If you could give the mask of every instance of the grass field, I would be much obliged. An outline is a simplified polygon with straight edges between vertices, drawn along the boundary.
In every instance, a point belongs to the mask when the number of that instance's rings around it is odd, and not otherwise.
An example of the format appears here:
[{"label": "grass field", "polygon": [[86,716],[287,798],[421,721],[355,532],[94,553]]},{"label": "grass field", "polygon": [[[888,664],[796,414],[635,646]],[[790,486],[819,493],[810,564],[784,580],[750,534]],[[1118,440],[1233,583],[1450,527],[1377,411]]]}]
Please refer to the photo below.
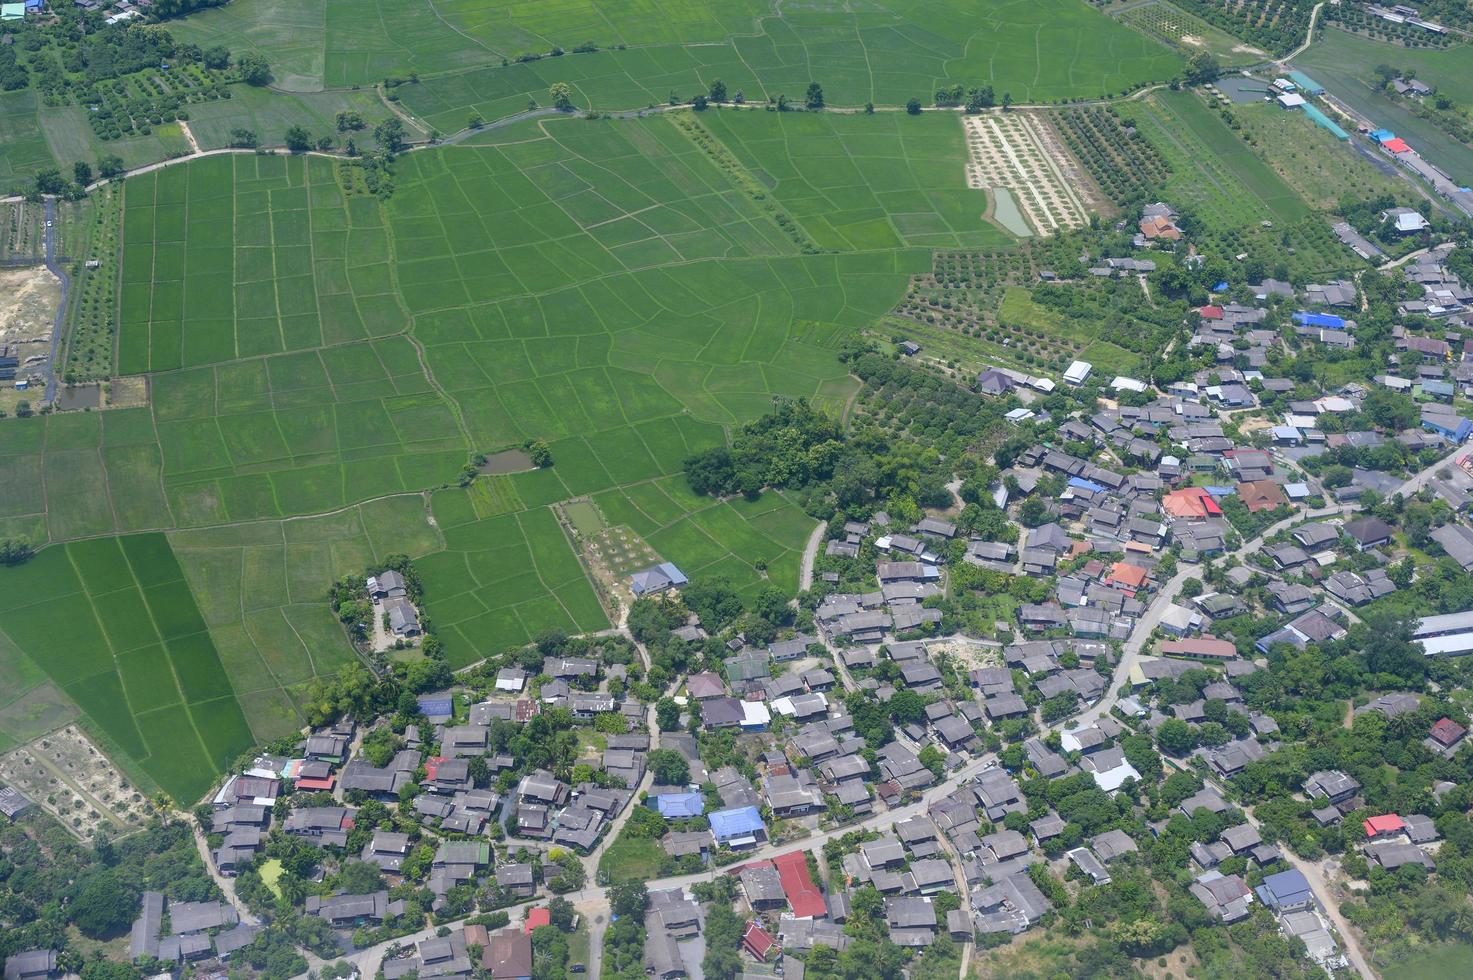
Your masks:
[{"label": "grass field", "polygon": [[23,566],[4,569],[0,576],[10,598],[0,616],[0,626],[9,641],[74,701],[114,746],[139,764],[151,779],[181,802],[190,803],[203,793],[224,765],[255,742],[222,663],[167,539],[161,533],[114,538],[96,538],[45,549]]},{"label": "grass field", "polygon": [[[225,44],[235,51],[257,50],[271,61],[279,85],[296,92],[374,83],[390,75],[425,75],[421,84],[404,90],[405,103],[446,131],[460,128],[472,106],[489,120],[524,105],[529,94],[543,98],[552,80],[574,83],[581,99],[603,108],[630,108],[664,100],[672,89],[688,98],[718,76],[753,100],[783,93],[797,98],[816,79],[835,104],[900,103],[913,96],[926,98],[941,82],[991,83],[1020,101],[1099,96],[1175,75],[1182,60],[1164,45],[1110,20],[1080,0],[992,0],[979,6],[951,0],[900,0],[883,8],[781,7],[755,0],[720,6],[683,0],[648,2],[576,0],[554,7],[462,0],[358,3],[351,0],[313,0],[291,5],[278,0],[240,0],[170,25],[180,40]],[[590,43],[604,50],[498,68],[502,60]]]},{"label": "grass field", "polygon": [[600,860],[598,870],[601,876],[607,874],[609,881],[652,880],[659,876],[663,852],[658,841],[621,836],[606,849]]},{"label": "grass field", "polygon": [[858,251],[917,246],[948,248],[988,248],[1009,243],[1010,237],[982,217],[988,202],[985,192],[968,188],[962,160],[966,157],[962,126],[952,115],[934,114],[911,117],[898,114],[854,115],[781,113],[720,111],[708,111],[698,118],[804,227],[819,247]]}]

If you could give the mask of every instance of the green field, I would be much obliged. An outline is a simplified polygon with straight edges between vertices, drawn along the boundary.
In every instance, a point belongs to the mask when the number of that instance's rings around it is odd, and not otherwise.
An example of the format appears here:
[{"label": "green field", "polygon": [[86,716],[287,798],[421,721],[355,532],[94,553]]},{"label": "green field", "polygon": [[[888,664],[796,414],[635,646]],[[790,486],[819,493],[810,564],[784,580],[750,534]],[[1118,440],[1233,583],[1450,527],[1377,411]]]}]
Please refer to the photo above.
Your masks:
[{"label": "green field", "polygon": [[[241,0],[170,25],[179,39],[258,51],[271,61],[278,84],[294,92],[370,84],[390,75],[421,74],[423,82],[402,91],[407,105],[445,131],[460,129],[473,105],[487,120],[523,108],[529,93],[543,99],[551,81],[574,83],[581,101],[603,108],[631,108],[665,100],[672,89],[688,98],[718,76],[753,100],[783,93],[799,98],[811,80],[821,81],[832,103],[857,105],[869,100],[897,104],[913,96],[928,97],[940,82],[990,83],[1021,101],[1100,97],[1146,82],[1167,80],[1180,69],[1181,59],[1168,48],[1107,18],[1080,0],[992,0],[980,6],[948,0],[901,0],[886,7],[778,6],[753,0],[717,6],[685,0],[649,2],[575,0],[555,7],[474,0],[388,2]],[[501,67],[502,60],[592,42],[600,51]]]},{"label": "green field", "polygon": [[223,766],[256,742],[168,540],[160,533],[115,538],[96,538],[45,549],[25,565],[0,570],[8,600],[0,616],[0,630],[25,659],[10,657],[14,664],[38,666],[100,729],[105,744],[128,755],[157,784],[185,804],[202,795]]},{"label": "green field", "polygon": [[724,142],[747,169],[799,221],[819,247],[858,251],[918,246],[942,248],[989,248],[1008,245],[1012,238],[982,218],[988,204],[985,191],[967,188],[962,161],[967,158],[962,128],[950,114],[928,114],[916,118],[894,113],[874,116],[800,113],[771,113],[708,111],[699,117],[700,124]]}]

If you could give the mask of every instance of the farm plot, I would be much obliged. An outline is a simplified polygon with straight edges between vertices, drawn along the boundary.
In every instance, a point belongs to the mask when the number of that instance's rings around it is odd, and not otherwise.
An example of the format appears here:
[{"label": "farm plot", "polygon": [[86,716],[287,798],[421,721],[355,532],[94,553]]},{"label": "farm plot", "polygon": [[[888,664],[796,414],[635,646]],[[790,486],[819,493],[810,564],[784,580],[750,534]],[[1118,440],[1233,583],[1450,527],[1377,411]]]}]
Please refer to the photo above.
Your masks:
[{"label": "farm plot", "polygon": [[71,724],[60,730],[50,732],[0,758],[0,779],[43,807],[80,840],[91,842],[98,833],[114,839],[145,827],[150,814],[149,802],[140,790],[132,785],[77,726]]},{"label": "farm plot", "polygon": [[1134,133],[1128,133],[1126,119],[1116,114],[1116,109],[1090,108],[1062,110],[1053,117],[1060,134],[1075,158],[1081,161],[1095,182],[1113,202],[1121,204],[1151,192],[1163,184],[1169,172],[1167,163],[1149,142]]},{"label": "farm plot", "polygon": [[962,132],[951,115],[851,114],[767,113],[718,110],[700,115],[699,123],[720,139],[760,185],[771,192],[820,247],[856,251],[905,247],[983,248],[1005,245],[1010,239],[983,217],[988,207],[987,198],[956,169],[965,152]]},{"label": "farm plot", "polygon": [[346,575],[359,575],[389,554],[402,553],[417,557],[442,548],[443,540],[427,519],[426,502],[420,493],[377,500],[331,515],[290,521],[273,521],[175,532],[169,537],[256,740],[266,741],[297,730],[305,721],[300,707],[314,678],[330,677],[357,658],[324,598],[332,582]]},{"label": "farm plot", "polygon": [[529,94],[543,99],[551,81],[566,80],[578,89],[580,102],[605,109],[634,108],[665,100],[672,89],[688,97],[719,77],[754,101],[785,92],[800,97],[810,80],[819,79],[834,104],[900,103],[944,83],[989,81],[1021,100],[1097,97],[1173,76],[1181,66],[1180,56],[1076,0],[967,4],[954,0],[904,0],[862,9],[816,6],[776,8],[760,0],[721,5],[685,0],[647,2],[575,0],[552,7],[474,0],[303,0],[242,0],[170,23],[180,41],[224,44],[237,54],[255,50],[270,60],[279,85],[294,93],[371,84],[390,76],[420,75],[421,82],[401,90],[407,105],[443,131],[460,129],[473,108],[489,120],[524,106]]},{"label": "farm plot", "polygon": [[1253,63],[1266,57],[1266,52],[1246,44],[1216,27],[1164,0],[1128,7],[1117,15],[1122,22],[1187,54],[1205,50],[1227,65]]},{"label": "farm plot", "polygon": [[76,703],[109,751],[129,758],[147,777],[183,803],[198,798],[230,760],[255,742],[176,557],[163,534],[146,534],[119,538],[103,537],[47,548],[23,565],[4,569],[0,580],[11,599],[0,613],[0,631]]},{"label": "farm plot", "polygon": [[1065,167],[1075,165],[1046,148],[1055,144],[1057,139],[1051,133],[1045,134],[1047,123],[1040,117],[1027,113],[1016,113],[964,117],[968,155],[965,171],[968,185],[975,188],[1006,188],[1021,209],[1029,224],[1038,234],[1047,235],[1086,226],[1089,220],[1089,208],[1082,194],[1067,178]]}]

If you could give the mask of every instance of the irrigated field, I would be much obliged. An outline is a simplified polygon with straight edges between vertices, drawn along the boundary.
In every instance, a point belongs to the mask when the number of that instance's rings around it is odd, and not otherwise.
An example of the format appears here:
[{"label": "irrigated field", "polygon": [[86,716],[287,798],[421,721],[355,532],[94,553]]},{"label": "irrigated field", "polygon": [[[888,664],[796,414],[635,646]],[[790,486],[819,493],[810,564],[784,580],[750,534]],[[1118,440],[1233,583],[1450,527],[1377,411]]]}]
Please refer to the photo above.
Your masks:
[{"label": "irrigated field", "polygon": [[163,534],[97,538],[46,549],[21,567],[0,569],[0,584],[8,598],[0,615],[0,628],[13,646],[51,678],[86,714],[109,745],[135,762],[157,784],[185,804],[200,797],[221,767],[255,742],[179,564]]},{"label": "irrigated field", "polygon": [[[925,98],[941,83],[991,84],[1021,101],[1104,96],[1144,82],[1169,79],[1182,60],[1166,47],[1115,22],[1078,0],[994,0],[980,5],[944,0],[901,0],[884,7],[782,6],[757,0],[718,5],[676,0],[646,3],[574,1],[554,7],[461,0],[431,4],[424,0],[312,0],[289,5],[277,0],[241,0],[170,25],[182,40],[224,44],[237,51],[256,49],[272,62],[278,81],[295,92],[373,83],[389,76],[424,75],[422,83],[402,90],[407,105],[445,131],[460,129],[472,107],[488,120],[523,107],[529,94],[543,98],[551,81],[566,80],[577,87],[580,103],[625,109],[665,101],[672,89],[688,99],[718,77],[753,101],[783,93],[800,98],[810,81],[819,80],[833,103],[902,102],[913,96]],[[547,54],[558,46],[570,54],[516,65],[519,55]],[[573,48],[590,43],[602,50],[573,55]]]},{"label": "irrigated field", "polygon": [[1006,244],[1010,237],[982,218],[989,204],[985,192],[968,188],[963,165],[966,155],[963,130],[952,115],[934,114],[910,117],[894,113],[874,116],[833,114],[738,112],[723,110],[690,117],[690,121],[718,137],[753,176],[796,218],[819,247],[843,250],[870,250],[917,246],[948,248],[991,248]]}]

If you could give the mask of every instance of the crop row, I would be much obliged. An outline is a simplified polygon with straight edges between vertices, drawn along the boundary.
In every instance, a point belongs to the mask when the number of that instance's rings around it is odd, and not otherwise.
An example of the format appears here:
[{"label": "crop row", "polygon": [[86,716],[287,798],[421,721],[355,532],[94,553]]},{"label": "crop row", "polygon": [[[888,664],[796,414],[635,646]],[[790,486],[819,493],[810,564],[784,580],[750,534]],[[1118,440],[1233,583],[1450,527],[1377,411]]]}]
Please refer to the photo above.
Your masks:
[{"label": "crop row", "polygon": [[1073,155],[1081,161],[1105,193],[1118,205],[1159,188],[1170,173],[1170,167],[1153,146],[1132,130],[1128,131],[1114,114],[1097,108],[1067,110],[1059,114],[1060,130]]}]

